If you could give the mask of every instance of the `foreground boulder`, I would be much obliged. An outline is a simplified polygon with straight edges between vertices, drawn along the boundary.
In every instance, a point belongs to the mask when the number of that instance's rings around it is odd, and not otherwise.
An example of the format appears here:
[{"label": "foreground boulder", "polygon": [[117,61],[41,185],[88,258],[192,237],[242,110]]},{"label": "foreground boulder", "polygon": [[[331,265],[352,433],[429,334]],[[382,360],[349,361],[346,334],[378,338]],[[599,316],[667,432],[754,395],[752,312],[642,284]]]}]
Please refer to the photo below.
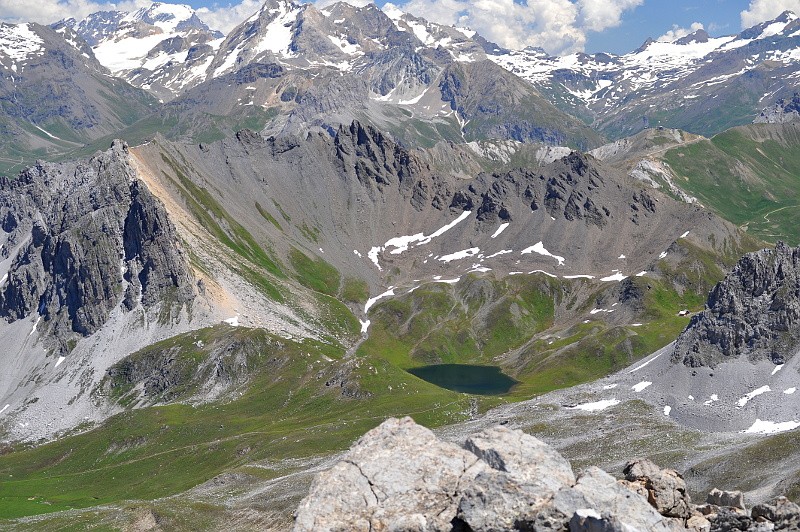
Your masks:
[{"label": "foreground boulder", "polygon": [[296,512],[295,531],[472,531],[479,532],[520,530],[540,532],[551,531],[663,532],[688,530],[693,532],[732,531],[800,530],[800,508],[782,497],[773,505],[757,505],[748,516],[740,493],[714,490],[703,507],[692,505],[682,477],[674,470],[662,469],[647,460],[634,460],[625,467],[626,480],[618,480],[595,466],[576,477],[569,462],[550,446],[530,435],[500,425],[469,436],[463,448],[441,440],[409,418],[389,420],[362,436],[336,466],[320,474]]},{"label": "foreground boulder", "polygon": [[388,420],[359,439],[347,455],[330,470],[319,475],[312,486],[311,491],[297,511],[295,530],[350,530],[354,531],[389,530],[449,530],[456,513],[461,494],[467,483],[489,467],[475,455],[453,444],[440,441],[431,431],[414,423],[410,418]]}]

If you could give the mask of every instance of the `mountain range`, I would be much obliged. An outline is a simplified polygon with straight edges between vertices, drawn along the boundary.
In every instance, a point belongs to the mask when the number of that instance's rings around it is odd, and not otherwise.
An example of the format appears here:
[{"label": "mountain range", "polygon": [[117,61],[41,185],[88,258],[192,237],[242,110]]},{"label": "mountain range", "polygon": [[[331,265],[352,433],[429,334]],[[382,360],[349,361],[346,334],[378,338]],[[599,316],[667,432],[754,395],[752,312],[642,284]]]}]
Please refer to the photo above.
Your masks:
[{"label": "mountain range", "polygon": [[[453,440],[502,421],[545,439],[579,467],[597,464],[618,475],[632,449],[665,467],[691,471],[687,489],[706,493],[717,484],[741,488],[753,503],[798,490],[794,429],[800,426],[794,392],[798,279],[800,136],[797,99],[799,21],[791,11],[730,37],[711,37],[702,30],[672,42],[647,41],[633,53],[551,57],[537,49],[505,50],[471,30],[432,23],[392,7],[297,4],[289,0],[271,0],[226,35],[210,28],[191,7],[157,2],[133,12],[106,11],[49,25],[0,23],[0,250],[0,476],[0,523],[11,528],[77,526],[151,529],[286,528],[315,471],[331,466],[355,438],[390,416],[410,415]],[[737,467],[749,453],[766,453],[764,475]]]}]

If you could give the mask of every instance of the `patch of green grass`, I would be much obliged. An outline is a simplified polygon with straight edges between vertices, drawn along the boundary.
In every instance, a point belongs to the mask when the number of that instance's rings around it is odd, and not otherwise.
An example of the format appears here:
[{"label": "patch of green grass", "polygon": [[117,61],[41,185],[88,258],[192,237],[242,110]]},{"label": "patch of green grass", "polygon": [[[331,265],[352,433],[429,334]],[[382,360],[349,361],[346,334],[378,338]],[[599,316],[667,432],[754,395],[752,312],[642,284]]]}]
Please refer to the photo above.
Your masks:
[{"label": "patch of green grass", "polygon": [[308,226],[305,222],[300,226],[298,227],[303,236],[311,242],[315,243],[319,243],[320,231],[318,227],[312,226]]},{"label": "patch of green grass", "polygon": [[283,218],[286,222],[291,222],[291,218],[284,210],[278,202],[274,199],[272,199],[273,204],[278,210]]},{"label": "patch of green grass", "polygon": [[234,334],[251,349],[247,367],[252,376],[248,388],[232,401],[196,405],[174,404],[128,411],[111,418],[97,429],[41,446],[13,451],[0,457],[0,518],[11,518],[75,508],[112,504],[125,500],[149,500],[182,492],[224,471],[233,470],[252,461],[310,457],[345,449],[359,436],[391,415],[413,415],[418,422],[434,426],[464,419],[470,398],[423,382],[379,358],[363,358],[345,363],[342,349],[310,341],[296,342],[270,335],[262,330],[237,329],[221,326],[211,332],[189,333],[160,344],[158,348],[191,358],[197,356],[194,345],[198,334],[223,335]]},{"label": "patch of green grass", "polygon": [[793,125],[756,124],[727,131],[712,138],[667,151],[663,158],[680,178],[679,185],[729,221],[747,228],[754,236],[772,242],[782,239],[795,245],[800,243],[800,151],[800,127]]},{"label": "patch of green grass", "polygon": [[349,277],[344,279],[341,291],[341,298],[343,302],[354,304],[364,304],[369,298],[369,286],[367,282],[361,279]]},{"label": "patch of green grass", "polygon": [[291,248],[289,255],[290,262],[297,275],[297,279],[303,286],[324,294],[335,297],[338,293],[341,281],[341,277],[338,270],[321,258],[312,259],[307,256],[296,248]]},{"label": "patch of green grass", "polygon": [[[406,368],[435,363],[490,363],[495,357],[521,345],[535,334],[552,325],[554,306],[549,281],[510,278],[500,281],[483,278],[468,278],[454,286],[433,284],[421,287],[408,295],[381,302],[371,314],[372,323],[369,339],[359,348],[365,352],[383,357],[399,367]],[[493,294],[488,299],[481,294]]]},{"label": "patch of green grass", "polygon": [[282,227],[274,217],[265,209],[257,202],[255,202],[256,208],[263,218],[269,222],[279,230],[283,231]]}]

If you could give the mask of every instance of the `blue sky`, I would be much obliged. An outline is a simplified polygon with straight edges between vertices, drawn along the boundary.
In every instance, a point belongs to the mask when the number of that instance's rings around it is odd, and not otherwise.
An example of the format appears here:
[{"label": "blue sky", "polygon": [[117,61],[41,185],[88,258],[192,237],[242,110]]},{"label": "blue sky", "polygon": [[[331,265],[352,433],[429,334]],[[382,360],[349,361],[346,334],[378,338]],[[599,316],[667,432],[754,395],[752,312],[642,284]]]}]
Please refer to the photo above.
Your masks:
[{"label": "blue sky", "polygon": [[[508,48],[541,47],[552,54],[564,54],[578,51],[624,53],[636,49],[648,38],[677,38],[696,28],[703,27],[713,36],[737,33],[743,28],[773,18],[788,8],[800,14],[800,0],[465,0],[391,0],[403,10],[439,23],[470,27],[478,31],[488,39]],[[149,0],[46,0],[0,0],[0,20],[11,22],[35,21],[42,23],[51,23],[66,17],[81,18],[94,11],[115,8],[128,11],[149,3]],[[199,10],[200,16],[212,27],[226,32],[258,10],[264,0],[173,0],[173,3],[186,3]],[[314,0],[317,5],[329,4],[336,0]],[[366,3],[368,0],[347,0],[352,3]],[[388,0],[378,0],[377,4],[383,6]]]},{"label": "blue sky", "polygon": [[600,32],[589,32],[585,50],[590,53],[604,51],[623,53],[637,48],[649,37],[656,38],[664,34],[675,25],[681,28],[689,28],[694,22],[701,22],[708,33],[713,36],[729,35],[741,31],[740,13],[748,8],[749,2],[744,0],[711,0],[707,1],[691,0],[656,1],[650,0],[623,15],[619,26]]}]

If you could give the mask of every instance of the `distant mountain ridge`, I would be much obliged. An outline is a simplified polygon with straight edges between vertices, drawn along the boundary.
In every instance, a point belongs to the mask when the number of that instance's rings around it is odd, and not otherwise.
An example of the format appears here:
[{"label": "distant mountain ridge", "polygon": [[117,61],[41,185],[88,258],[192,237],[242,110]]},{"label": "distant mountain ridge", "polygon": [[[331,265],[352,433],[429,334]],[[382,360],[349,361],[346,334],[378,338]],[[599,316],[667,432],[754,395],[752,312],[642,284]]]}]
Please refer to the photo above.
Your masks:
[{"label": "distant mountain ridge", "polygon": [[621,55],[602,53],[590,55],[580,53],[553,58],[537,48],[489,54],[489,58],[535,85],[561,108],[581,117],[612,138],[626,137],[650,126],[673,127],[708,136],[733,126],[748,123],[765,107],[781,97],[791,97],[800,81],[800,55],[796,52],[800,42],[800,21],[794,13],[786,11],[775,19],[749,28],[736,35],[713,38],[701,30],[672,42],[647,41],[635,51]]},{"label": "distant mountain ridge", "polygon": [[[193,87],[252,63],[275,61],[290,70],[306,70],[326,67],[335,71],[373,75],[375,54],[401,46],[445,54],[455,63],[472,63],[488,59],[529,82],[554,105],[583,120],[613,139],[628,136],[652,125],[673,127],[708,136],[751,121],[760,110],[782,97],[790,97],[800,79],[800,59],[794,51],[800,38],[800,22],[792,11],[733,35],[712,38],[703,29],[669,43],[648,39],[639,49],[624,55],[601,53],[551,57],[540,49],[504,50],[471,30],[432,23],[391,6],[382,11],[373,4],[357,7],[341,2],[321,9],[289,0],[270,0],[221,41],[188,7],[157,3],[133,14],[97,13],[80,22],[65,21],[95,46],[100,62],[124,78],[168,101]],[[425,67],[412,77],[401,77],[398,63],[392,73],[383,73],[371,88],[383,102],[414,102],[426,84]],[[127,25],[134,21],[164,30],[163,43],[148,34],[139,35],[138,65],[120,63],[113,47],[119,44],[122,31],[129,46],[135,43]],[[161,22],[154,12],[166,12],[172,23]]]}]

